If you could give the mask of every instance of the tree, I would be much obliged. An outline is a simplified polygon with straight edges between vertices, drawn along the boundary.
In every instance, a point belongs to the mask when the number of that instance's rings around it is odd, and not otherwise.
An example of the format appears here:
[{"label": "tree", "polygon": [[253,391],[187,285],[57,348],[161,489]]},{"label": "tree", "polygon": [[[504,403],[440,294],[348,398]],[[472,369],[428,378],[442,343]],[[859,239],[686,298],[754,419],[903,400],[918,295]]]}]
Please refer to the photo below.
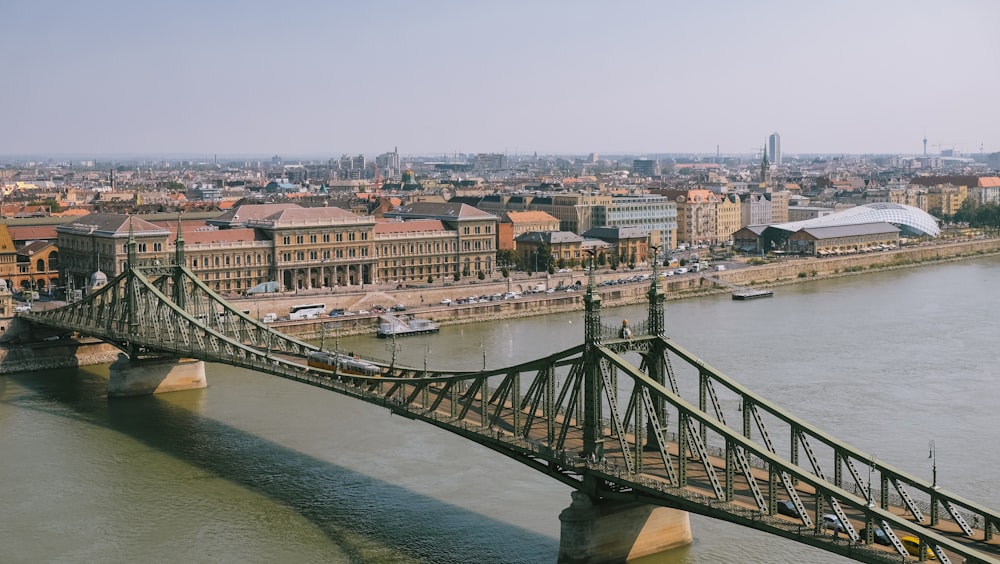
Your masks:
[{"label": "tree", "polygon": [[517,252],[512,249],[505,249],[501,250],[498,250],[496,257],[497,265],[501,267],[512,268],[516,268],[519,262]]},{"label": "tree", "polygon": [[533,259],[533,265],[527,265],[529,269],[541,272],[548,271],[553,263],[551,245],[543,240],[535,249]]},{"label": "tree", "polygon": [[597,262],[599,266],[603,267],[607,265],[607,258],[606,254],[602,251],[598,253],[597,258]]},{"label": "tree", "polygon": [[471,270],[468,264],[467,264],[463,267],[462,272],[462,276],[466,277],[471,275]]},{"label": "tree", "polygon": [[461,276],[458,270],[456,269],[453,276],[454,281],[457,282],[461,279]]},{"label": "tree", "polygon": [[481,281],[485,279],[486,276],[484,271],[480,270],[477,274],[477,278]]},{"label": "tree", "polygon": [[429,275],[427,279],[427,283],[429,284],[433,284],[434,280],[433,276],[431,275]]},{"label": "tree", "polygon": [[501,270],[502,277],[505,278],[509,278],[510,274],[510,269],[506,266],[504,266]]}]

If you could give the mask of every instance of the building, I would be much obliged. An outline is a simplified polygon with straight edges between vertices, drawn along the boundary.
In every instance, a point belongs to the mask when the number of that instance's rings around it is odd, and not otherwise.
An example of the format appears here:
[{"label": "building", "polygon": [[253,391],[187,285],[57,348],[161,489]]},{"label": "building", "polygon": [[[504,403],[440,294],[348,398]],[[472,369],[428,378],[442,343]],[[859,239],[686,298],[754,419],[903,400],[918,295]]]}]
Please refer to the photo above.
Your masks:
[{"label": "building", "polygon": [[414,219],[407,221],[383,221],[376,224],[374,229],[376,266],[376,279],[383,283],[402,284],[409,282],[422,283],[454,276],[457,271],[459,263],[457,259],[458,243],[457,232],[446,228],[442,220],[432,219]]},{"label": "building", "polygon": [[794,254],[816,256],[852,254],[898,247],[900,229],[888,223],[877,222],[864,224],[821,227],[805,227],[791,234],[787,242],[787,251]]},{"label": "building", "polygon": [[[520,235],[515,241],[519,262],[523,270],[534,272],[545,270],[548,265],[554,268],[573,268],[582,264],[583,258],[582,249],[583,237],[574,233],[561,231],[547,231],[545,232],[530,232]],[[542,250],[547,245],[549,249],[549,260],[542,254]]]},{"label": "building", "polygon": [[717,218],[716,222],[717,228],[717,234],[715,240],[721,243],[731,241],[734,233],[741,228],[742,209],[740,197],[735,194],[723,194],[719,196],[719,203],[716,208]]},{"label": "building", "polygon": [[718,242],[719,231],[717,223],[718,219],[717,207],[720,202],[720,196],[707,189],[694,189],[690,190],[659,190],[654,192],[665,196],[675,202],[677,217],[676,243],[697,244]]},{"label": "building", "polygon": [[165,264],[172,260],[172,250],[168,244],[171,238],[171,231],[138,217],[121,214],[90,214],[70,223],[56,226],[59,254],[59,267],[62,279],[66,280],[67,289],[84,289],[90,286],[94,274],[100,272],[102,276],[111,279],[124,271],[128,253],[127,245],[130,235],[137,241],[137,250],[143,262],[153,263],[159,261]]},{"label": "building", "polygon": [[507,169],[507,155],[500,153],[479,153],[475,158],[474,169],[480,171],[498,171]]},{"label": "building", "polygon": [[768,146],[771,157],[771,162],[777,165],[783,164],[782,163],[781,140],[778,132],[774,132],[769,137],[769,141]]},{"label": "building", "polygon": [[788,212],[788,221],[793,222],[808,220],[830,215],[836,212],[834,208],[811,206],[790,206]]},{"label": "building", "polygon": [[768,225],[771,221],[772,216],[771,200],[764,193],[752,192],[744,196],[741,200],[741,225],[745,226],[762,225]]},{"label": "building", "polygon": [[659,163],[657,160],[651,159],[633,159],[632,168],[633,175],[644,178],[650,178],[661,174]]},{"label": "building", "polygon": [[584,237],[603,241],[612,247],[610,252],[615,263],[631,266],[648,264],[649,258],[650,235],[648,231],[633,227],[595,227],[584,233]]},{"label": "building", "polygon": [[641,196],[617,196],[601,204],[595,205],[593,211],[593,227],[626,227],[644,231],[655,239],[654,245],[659,246],[661,241],[673,246],[676,242],[676,236],[678,228],[678,204],[663,195],[643,195]]},{"label": "building", "polygon": [[455,273],[459,273],[463,276],[469,276],[481,272],[488,274],[494,270],[497,247],[497,216],[487,213],[469,205],[446,202],[416,202],[404,205],[384,214],[387,219],[397,218],[401,220],[428,219],[440,220],[446,228],[455,232],[457,238]]},{"label": "building", "polygon": [[525,233],[535,231],[543,232],[552,231],[559,231],[559,220],[544,211],[510,211],[505,213],[499,224],[498,243],[498,249],[515,249],[515,239]]}]

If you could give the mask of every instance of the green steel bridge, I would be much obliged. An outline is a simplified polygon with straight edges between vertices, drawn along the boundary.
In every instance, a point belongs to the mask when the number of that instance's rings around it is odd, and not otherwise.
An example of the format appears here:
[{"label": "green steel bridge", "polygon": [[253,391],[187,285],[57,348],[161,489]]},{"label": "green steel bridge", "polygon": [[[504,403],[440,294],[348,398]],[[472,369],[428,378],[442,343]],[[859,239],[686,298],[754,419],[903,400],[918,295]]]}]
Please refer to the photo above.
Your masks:
[{"label": "green steel bridge", "polygon": [[[739,384],[664,336],[664,292],[655,271],[648,293],[648,318],[626,330],[601,323],[601,297],[591,276],[585,297],[585,343],[515,366],[469,371],[449,371],[371,361],[378,366],[378,376],[363,376],[309,367],[305,357],[319,347],[285,335],[247,315],[218,296],[185,267],[183,241],[179,239],[174,265],[144,264],[137,257],[135,240],[130,234],[128,264],[124,272],[84,299],[56,309],[19,314],[33,324],[99,338],[124,350],[130,358],[181,357],[237,366],[315,386],[385,407],[394,413],[447,430],[510,457],[597,500],[630,501],[682,510],[747,526],[863,562],[907,562],[935,557],[942,562],[1000,562],[1000,512],[954,494],[885,463],[790,414]],[[906,535],[920,540],[919,556],[911,556],[901,540]],[[822,517],[834,514],[845,529],[837,534]],[[880,545],[872,535],[876,527],[885,532]]]}]

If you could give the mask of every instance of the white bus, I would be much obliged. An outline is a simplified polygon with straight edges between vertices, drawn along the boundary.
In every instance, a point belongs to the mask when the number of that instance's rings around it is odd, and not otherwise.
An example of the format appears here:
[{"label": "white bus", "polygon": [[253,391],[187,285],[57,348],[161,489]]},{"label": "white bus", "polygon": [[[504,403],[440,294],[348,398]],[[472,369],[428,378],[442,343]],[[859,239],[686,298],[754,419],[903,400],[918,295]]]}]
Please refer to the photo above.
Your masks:
[{"label": "white bus", "polygon": [[326,306],[322,303],[316,303],[314,304],[309,304],[295,305],[290,308],[289,319],[292,320],[313,319],[326,313]]}]

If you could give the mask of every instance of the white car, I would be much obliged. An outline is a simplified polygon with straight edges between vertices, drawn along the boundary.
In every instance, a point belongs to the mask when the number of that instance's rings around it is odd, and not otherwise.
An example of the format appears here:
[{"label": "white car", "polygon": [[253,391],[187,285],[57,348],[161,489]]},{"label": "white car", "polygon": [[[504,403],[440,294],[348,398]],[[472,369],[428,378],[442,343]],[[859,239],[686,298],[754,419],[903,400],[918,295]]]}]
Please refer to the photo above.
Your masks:
[{"label": "white car", "polygon": [[14,311],[17,312],[24,312],[31,311],[31,305],[27,304],[22,304],[15,306]]},{"label": "white car", "polygon": [[359,315],[368,315],[371,313],[367,310],[360,310],[356,313]]},{"label": "white car", "polygon": [[568,273],[572,272],[572,269],[567,268],[563,268],[556,271],[559,273]]},{"label": "white car", "polygon": [[674,272],[679,275],[684,274],[688,272],[688,269],[684,267],[683,267],[676,269]]},{"label": "white car", "polygon": [[442,305],[450,305],[452,304],[452,300],[448,298],[444,298],[446,299],[442,299],[439,303]]}]

